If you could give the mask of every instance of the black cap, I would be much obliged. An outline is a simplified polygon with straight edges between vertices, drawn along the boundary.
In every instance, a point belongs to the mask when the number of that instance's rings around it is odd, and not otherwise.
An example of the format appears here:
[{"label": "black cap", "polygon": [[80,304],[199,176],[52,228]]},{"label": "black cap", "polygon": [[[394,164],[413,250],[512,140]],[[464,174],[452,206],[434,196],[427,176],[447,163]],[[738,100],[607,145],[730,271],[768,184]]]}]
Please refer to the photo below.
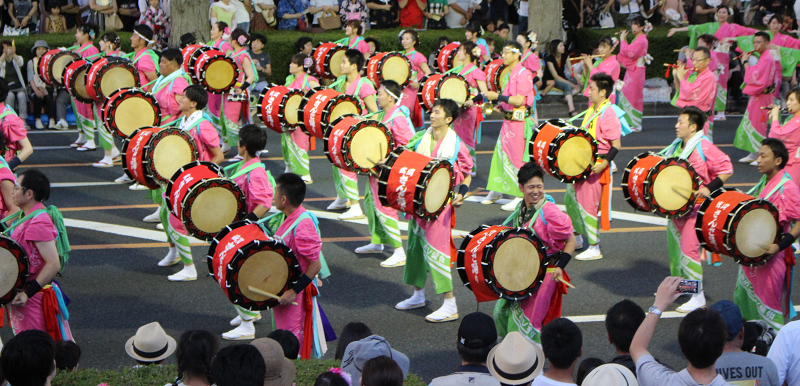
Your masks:
[{"label": "black cap", "polygon": [[196,44],[197,40],[193,33],[186,33],[180,36],[180,44],[182,48],[183,48],[189,45]]},{"label": "black cap", "polygon": [[490,347],[494,345],[497,339],[497,333],[494,321],[491,316],[480,312],[474,312],[467,315],[463,318],[458,331],[458,342],[468,348],[473,349],[477,349]]}]

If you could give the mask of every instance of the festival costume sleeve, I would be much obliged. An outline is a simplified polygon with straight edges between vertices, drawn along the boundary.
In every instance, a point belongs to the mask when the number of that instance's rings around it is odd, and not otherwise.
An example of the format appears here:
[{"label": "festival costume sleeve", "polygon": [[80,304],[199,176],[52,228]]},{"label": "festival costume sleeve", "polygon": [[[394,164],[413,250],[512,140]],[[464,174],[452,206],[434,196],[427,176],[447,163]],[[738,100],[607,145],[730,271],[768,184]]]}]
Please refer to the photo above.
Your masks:
[{"label": "festival costume sleeve", "polygon": [[774,83],[774,78],[775,62],[767,50],[758,61],[756,65],[747,67],[745,70],[744,82],[745,86],[742,93],[752,96],[758,96],[764,93],[767,88]]},{"label": "festival costume sleeve", "polygon": [[689,49],[696,49],[697,40],[700,35],[707,34],[714,35],[720,26],[718,22],[714,22],[697,25],[691,25],[687,26],[690,40],[689,43]]},{"label": "festival costume sleeve", "polygon": [[645,39],[639,39],[637,36],[630,44],[623,40],[621,40],[619,53],[617,56],[617,61],[627,68],[635,66],[638,59],[646,55],[647,53],[647,46]]},{"label": "festival costume sleeve", "polygon": [[[779,215],[779,221],[782,226],[791,225],[791,221],[800,221],[800,187],[795,183],[791,181],[784,184],[777,194],[770,198],[767,199],[778,207]],[[783,173],[780,172],[775,178],[780,179],[783,177]]]},{"label": "festival costume sleeve", "polygon": [[[200,133],[200,140],[203,146],[208,150],[218,147],[220,147],[220,140],[217,132],[213,125],[208,121],[204,121],[200,123],[200,127],[198,128]],[[210,158],[211,156],[210,151],[208,151]]]},{"label": "festival costume sleeve", "polygon": [[369,52],[369,47],[368,43],[365,42],[367,41],[361,40],[357,45],[356,49],[362,53],[366,58]]},{"label": "festival costume sleeve", "polygon": [[705,73],[693,82],[688,81],[688,77],[680,82],[680,90],[678,98],[675,104],[678,107],[695,106],[699,108],[704,112],[709,111],[714,107],[716,96],[717,81],[711,72],[711,67]]},{"label": "festival costume sleeve", "polygon": [[598,154],[607,154],[609,149],[611,148],[611,142],[621,138],[621,123],[613,108],[609,107],[603,112],[603,115],[599,119],[597,139],[598,139]]},{"label": "festival costume sleeve", "polygon": [[[312,219],[308,218],[300,222],[294,230],[294,252],[308,261],[315,261],[319,260],[322,243]],[[305,271],[307,266],[302,269]]]},{"label": "festival costume sleeve", "polygon": [[57,235],[57,231],[51,219],[47,213],[43,213],[27,221],[27,225],[24,231],[24,237],[25,241],[40,242],[52,241],[56,239]]},{"label": "festival costume sleeve", "polygon": [[374,87],[371,82],[367,81],[365,81],[360,88],[358,97],[363,100],[370,96],[376,96],[377,93]]},{"label": "festival costume sleeve", "polygon": [[79,54],[83,58],[96,55],[99,54],[99,50],[94,46],[92,44],[92,46],[88,48]]},{"label": "festival costume sleeve", "polygon": [[723,174],[729,174],[733,173],[733,167],[729,156],[714,145],[708,141],[702,139],[701,144],[708,168],[708,174],[711,180],[712,180]]},{"label": "festival costume sleeve", "polygon": [[139,72],[156,72],[156,68],[155,64],[152,59],[147,53],[143,53],[140,58],[136,63],[136,67]]},{"label": "festival costume sleeve", "polygon": [[772,121],[771,125],[771,129],[769,133],[769,138],[776,138],[786,142],[788,136],[795,135],[796,130],[800,127],[800,119],[796,119],[792,118],[788,120],[782,125],[781,125],[779,120]]},{"label": "festival costume sleeve", "polygon": [[392,135],[395,141],[395,147],[405,146],[411,139],[414,135],[414,129],[410,127],[408,123],[409,121],[406,115],[403,114],[394,118],[391,123],[391,127]]},{"label": "festival costume sleeve", "polygon": [[259,167],[254,169],[249,173],[248,190],[248,199],[253,203],[253,207],[258,205],[262,205],[269,210],[272,206],[272,204],[274,193],[273,187],[270,185],[266,170]]},{"label": "festival costume sleeve", "polygon": [[[528,107],[532,107],[535,100],[535,96],[533,86],[533,78],[531,72],[519,64],[511,71],[518,74],[515,76],[512,72],[509,83],[502,95],[513,96],[521,95],[525,97],[523,104]],[[505,102],[501,102],[501,106],[504,110],[509,111],[515,107]]]},{"label": "festival costume sleeve", "polygon": [[545,234],[550,243],[547,253],[552,254],[563,250],[566,242],[572,235],[574,231],[571,219],[568,214],[562,211],[555,205],[551,205],[545,204],[542,209],[545,221],[547,224]]},{"label": "festival costume sleeve", "polygon": [[24,121],[15,114],[10,114],[2,119],[2,131],[6,138],[7,145],[10,149],[14,147],[11,145],[27,137],[27,132],[24,126]]}]

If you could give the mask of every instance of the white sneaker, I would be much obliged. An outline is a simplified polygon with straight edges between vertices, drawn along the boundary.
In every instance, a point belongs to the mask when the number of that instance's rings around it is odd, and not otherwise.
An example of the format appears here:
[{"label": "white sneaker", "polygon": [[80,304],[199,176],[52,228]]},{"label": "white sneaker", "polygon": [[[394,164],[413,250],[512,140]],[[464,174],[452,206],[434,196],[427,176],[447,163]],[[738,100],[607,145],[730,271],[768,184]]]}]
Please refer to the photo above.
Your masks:
[{"label": "white sneaker", "polygon": [[166,267],[171,266],[176,264],[180,261],[180,257],[177,250],[177,247],[170,247],[168,253],[157,265],[161,267]]},{"label": "white sneaker", "polygon": [[232,330],[222,334],[222,338],[226,340],[251,340],[255,339],[255,328],[252,321],[243,321],[239,326]]},{"label": "white sneaker", "polygon": [[44,125],[42,124],[41,119],[36,119],[35,122],[35,128],[40,130],[44,129]]},{"label": "white sneaker", "polygon": [[395,249],[394,253],[390,257],[384,261],[380,263],[380,266],[385,267],[400,267],[406,265],[406,255],[402,247],[398,247],[400,248]]},{"label": "white sneaker", "polygon": [[575,250],[578,250],[583,248],[584,244],[584,240],[582,236],[583,235],[575,235],[576,241],[576,245]]},{"label": "white sneaker", "polygon": [[757,160],[757,153],[749,153],[748,155],[740,159],[739,160],[740,163],[750,163]]},{"label": "white sneaker", "polygon": [[692,295],[691,299],[675,310],[681,313],[688,313],[693,311],[706,305],[706,300],[704,294],[704,292],[700,292],[700,293]]},{"label": "white sneaker", "polygon": [[758,166],[758,165],[757,161],[754,161],[748,164],[751,166]]},{"label": "white sneaker", "polygon": [[134,181],[126,174],[124,174],[113,181],[116,183],[126,183]]},{"label": "white sneaker", "polygon": [[237,155],[233,157],[229,159],[228,158],[228,163],[229,162],[233,163],[238,162],[243,160],[243,157],[241,155]]},{"label": "white sneaker", "polygon": [[365,217],[361,209],[359,204],[354,204],[356,205],[351,205],[349,210],[339,216],[339,220],[353,220],[363,218]]},{"label": "white sneaker", "polygon": [[129,186],[129,190],[148,190],[150,189],[146,186],[142,185],[137,182]]},{"label": "white sneaker", "polygon": [[163,224],[159,222],[156,226],[155,228],[158,230],[162,230],[163,232],[164,228]]},{"label": "white sneaker", "polygon": [[373,244],[369,244],[361,247],[356,248],[355,251],[356,253],[361,254],[382,253],[383,251],[383,245],[381,244]]},{"label": "white sneaker", "polygon": [[502,194],[498,192],[492,191],[490,191],[486,198],[480,203],[486,205],[491,204],[498,200],[502,197]]},{"label": "white sneaker", "polygon": [[327,208],[327,210],[337,210],[346,209],[349,205],[349,200],[345,198],[343,198],[337,197],[332,204],[330,204]]},{"label": "white sneaker", "polygon": [[197,274],[195,265],[188,265],[190,266],[185,266],[182,270],[177,273],[173,275],[168,276],[168,280],[173,282],[192,281],[197,279]]},{"label": "white sneaker", "polygon": [[[235,318],[230,321],[230,325],[233,326],[237,326],[241,325],[242,321],[241,317],[237,315]],[[259,312],[257,316],[256,316],[250,321],[253,322],[258,321],[262,319],[260,312]]]},{"label": "white sneaker", "polygon": [[522,200],[522,198],[518,197],[516,197],[508,203],[501,206],[501,210],[511,212],[515,211],[518,205]]},{"label": "white sneaker", "polygon": [[581,253],[576,256],[575,259],[583,261],[594,260],[602,259],[603,256],[600,249],[599,244],[590,245],[588,249]]},{"label": "white sneaker", "polygon": [[56,123],[54,119],[49,119],[48,125],[48,129],[57,129],[57,127]]},{"label": "white sneaker", "polygon": [[454,297],[453,299],[446,299],[443,305],[436,311],[426,316],[426,320],[433,323],[438,323],[458,320],[458,316],[459,317]]},{"label": "white sneaker", "polygon": [[148,223],[156,223],[161,221],[160,216],[160,208],[157,208],[155,212],[151,214],[144,217],[142,221]]},{"label": "white sneaker", "polygon": [[[57,126],[65,130],[69,128],[69,126],[65,119],[62,119],[58,121],[56,125]],[[51,121],[52,123],[52,120]]]}]

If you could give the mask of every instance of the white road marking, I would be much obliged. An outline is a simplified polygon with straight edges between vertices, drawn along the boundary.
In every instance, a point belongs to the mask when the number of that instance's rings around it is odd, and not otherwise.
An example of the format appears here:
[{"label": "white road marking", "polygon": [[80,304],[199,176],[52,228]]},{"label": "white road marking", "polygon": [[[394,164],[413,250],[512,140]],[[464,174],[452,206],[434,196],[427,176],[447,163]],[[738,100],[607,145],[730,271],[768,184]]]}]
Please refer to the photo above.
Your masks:
[{"label": "white road marking", "polygon": [[118,185],[124,185],[112,181],[110,182],[81,182],[59,183],[51,183],[51,187],[56,188],[74,187],[95,186]]},{"label": "white road marking", "polygon": [[71,130],[43,130],[45,129],[40,130],[36,129],[38,130],[28,130],[27,133],[28,135],[33,134],[48,134],[67,133],[77,133],[78,131],[77,129]]},{"label": "white road marking", "polygon": [[38,147],[34,146],[33,149],[34,151],[45,150],[50,150],[69,149],[73,149],[69,146],[44,146]]},{"label": "white road marking", "polygon": [[[166,234],[162,231],[154,230],[150,230],[134,227],[105,223],[92,221],[80,220],[64,218],[64,224],[68,227],[83,229],[125,236],[139,238],[154,241],[167,242]],[[201,243],[206,242],[189,236],[189,243]]]}]

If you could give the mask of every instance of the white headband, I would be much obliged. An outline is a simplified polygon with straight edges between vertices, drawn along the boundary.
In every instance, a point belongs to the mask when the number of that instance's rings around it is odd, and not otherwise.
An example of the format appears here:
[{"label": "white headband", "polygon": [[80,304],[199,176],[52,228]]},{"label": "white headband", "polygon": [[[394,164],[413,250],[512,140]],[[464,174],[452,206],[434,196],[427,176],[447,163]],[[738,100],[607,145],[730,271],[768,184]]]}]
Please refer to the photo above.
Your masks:
[{"label": "white headband", "polygon": [[397,100],[401,99],[396,95],[394,94],[385,87],[381,87],[385,92],[391,96],[396,100]]},{"label": "white headband", "polygon": [[155,41],[146,38],[141,34],[137,31],[134,31],[134,33],[142,39],[149,43],[147,44],[151,44]]}]

